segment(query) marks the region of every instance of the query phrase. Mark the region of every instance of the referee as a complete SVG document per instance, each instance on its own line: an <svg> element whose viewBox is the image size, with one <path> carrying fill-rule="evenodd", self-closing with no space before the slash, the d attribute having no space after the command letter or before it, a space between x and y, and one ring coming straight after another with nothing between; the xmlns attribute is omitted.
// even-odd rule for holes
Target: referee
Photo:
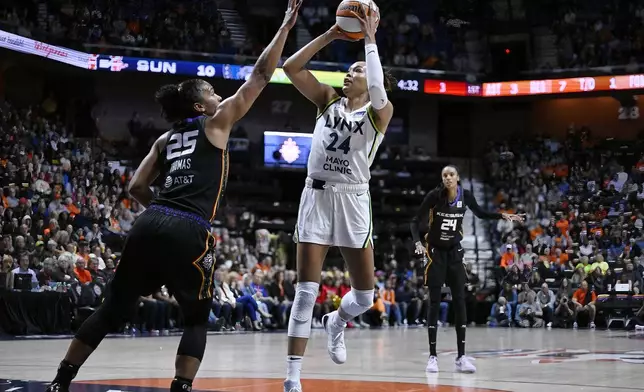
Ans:
<svg viewBox="0 0 644 392"><path fill-rule="evenodd" d="M438 367L436 347L437 333L437 321L439 313L441 296L441 288L445 283L451 289L455 314L455 324L457 339L458 353L455 364L457 372L474 373L476 368L465 355L466 306L464 299L464 288L467 279L463 261L464 251L460 243L463 237L462 223L467 208L471 209L476 217L484 219L504 219L510 221L523 221L522 216L502 213L493 213L482 210L471 193L460 185L458 170L454 166L448 165L442 169L442 184L426 195L416 215L410 224L416 254L426 256L426 262L424 266L424 283L429 288L428 321L428 330L430 353L426 371L430 373L438 373ZM419 233L419 221L428 221L428 232L425 237L427 247L423 246Z"/></svg>

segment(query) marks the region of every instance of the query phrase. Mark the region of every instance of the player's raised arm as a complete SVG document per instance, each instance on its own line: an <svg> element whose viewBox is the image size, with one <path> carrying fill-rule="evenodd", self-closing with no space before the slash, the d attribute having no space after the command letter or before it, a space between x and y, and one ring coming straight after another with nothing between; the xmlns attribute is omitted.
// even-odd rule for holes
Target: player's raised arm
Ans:
<svg viewBox="0 0 644 392"><path fill-rule="evenodd" d="M380 16L373 1L369 6L363 6L364 18L353 11L354 17L359 20L363 34L364 32L366 73L367 84L371 106L376 117L376 121L379 129L384 133L386 130L393 115L394 109L392 103L388 100L387 91L393 88L388 86L393 78L389 75L385 75L380 59L375 36Z"/></svg>
<svg viewBox="0 0 644 392"><path fill-rule="evenodd" d="M155 197L150 187L151 185L159 175L159 166L158 161L160 157L160 152L162 148L164 148L167 141L167 133L156 140L149 152L143 160L133 175L128 186L128 193L142 205L147 208Z"/></svg>
<svg viewBox="0 0 644 392"><path fill-rule="evenodd" d="M215 127L228 133L234 123L241 119L249 110L260 94L270 81L281 57L286 41L289 32L296 23L297 17L302 0L289 0L289 4L282 24L277 33L271 42L265 49L259 57L249 78L234 95L221 102L219 109L213 118L208 121L208 128Z"/></svg>
<svg viewBox="0 0 644 392"><path fill-rule="evenodd" d="M328 85L320 83L310 71L305 68L306 64L321 50L336 39L350 40L342 33L335 24L331 29L316 38L293 55L284 63L283 68L287 76L298 90L308 99L315 104L319 111L322 111L329 101L338 95L332 87Z"/></svg>

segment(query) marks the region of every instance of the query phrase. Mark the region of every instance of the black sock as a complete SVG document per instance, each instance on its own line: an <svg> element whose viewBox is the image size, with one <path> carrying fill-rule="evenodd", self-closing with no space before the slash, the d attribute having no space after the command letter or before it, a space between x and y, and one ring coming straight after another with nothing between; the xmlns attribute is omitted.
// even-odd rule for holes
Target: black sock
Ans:
<svg viewBox="0 0 644 392"><path fill-rule="evenodd" d="M172 392L191 392L192 388L192 385L193 381L180 377L176 376L172 382L170 390Z"/></svg>
<svg viewBox="0 0 644 392"><path fill-rule="evenodd" d="M437 356L436 348L437 344L436 345L437 337L437 327L435 326L428 326L429 348L430 346L430 356Z"/></svg>
<svg viewBox="0 0 644 392"><path fill-rule="evenodd" d="M465 346L466 326L464 325L457 325L456 330L457 342L458 354L457 358L459 358L464 355L465 355Z"/></svg>
<svg viewBox="0 0 644 392"><path fill-rule="evenodd" d="M79 370L80 366L78 365L74 365L63 359L59 365L58 369L57 374L53 382L56 382L68 387L73 379L75 378Z"/></svg>

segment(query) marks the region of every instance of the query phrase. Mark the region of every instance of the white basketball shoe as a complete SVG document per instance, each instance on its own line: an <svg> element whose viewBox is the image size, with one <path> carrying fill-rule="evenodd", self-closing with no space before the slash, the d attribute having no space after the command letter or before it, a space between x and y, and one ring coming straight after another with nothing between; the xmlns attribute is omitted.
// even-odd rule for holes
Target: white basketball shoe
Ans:
<svg viewBox="0 0 644 392"><path fill-rule="evenodd" d="M426 372L429 373L438 373L439 371L438 365L438 361L436 356L430 356L426 367Z"/></svg>
<svg viewBox="0 0 644 392"><path fill-rule="evenodd" d="M300 382L285 380L284 383L284 392L302 392L302 387Z"/></svg>
<svg viewBox="0 0 644 392"><path fill-rule="evenodd" d="M340 321L337 310L322 317L322 323L324 328L328 335L328 352L333 362L337 364L345 364L347 357L346 348L344 340L344 331L347 324Z"/></svg>
<svg viewBox="0 0 644 392"><path fill-rule="evenodd" d="M462 357L456 359L455 364L456 372L465 373L474 373L476 372L476 368L472 363L472 358L471 358L464 356L460 356Z"/></svg>

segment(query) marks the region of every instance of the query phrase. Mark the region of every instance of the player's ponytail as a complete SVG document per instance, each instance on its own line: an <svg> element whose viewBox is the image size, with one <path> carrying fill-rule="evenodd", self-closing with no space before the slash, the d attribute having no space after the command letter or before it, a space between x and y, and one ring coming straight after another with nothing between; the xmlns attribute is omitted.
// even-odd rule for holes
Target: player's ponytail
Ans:
<svg viewBox="0 0 644 392"><path fill-rule="evenodd" d="M438 193L440 201L441 200L446 200L447 196L447 189L443 183L442 180L435 188L435 189Z"/></svg>
<svg viewBox="0 0 644 392"><path fill-rule="evenodd" d="M181 119L182 105L181 95L179 85L172 84L163 86L155 93L155 101L162 107L162 115L170 122L175 122Z"/></svg>
<svg viewBox="0 0 644 392"><path fill-rule="evenodd" d="M210 85L201 79L191 79L178 84L164 85L155 93L155 101L161 105L162 109L162 113L166 120L173 123L201 114L195 110L195 103L202 102L202 93L205 87Z"/></svg>
<svg viewBox="0 0 644 392"><path fill-rule="evenodd" d="M389 70L385 69L383 69L385 90L388 92L392 92L397 86L397 80Z"/></svg>

